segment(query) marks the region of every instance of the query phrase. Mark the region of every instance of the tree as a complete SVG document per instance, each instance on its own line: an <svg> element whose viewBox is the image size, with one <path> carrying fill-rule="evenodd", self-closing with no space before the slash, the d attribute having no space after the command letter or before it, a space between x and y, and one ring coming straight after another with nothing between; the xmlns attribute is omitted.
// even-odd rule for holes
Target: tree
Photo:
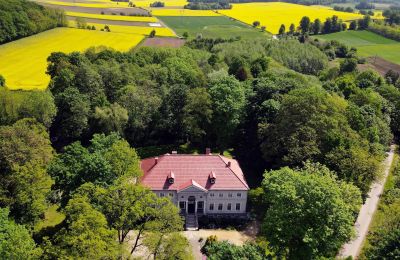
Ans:
<svg viewBox="0 0 400 260"><path fill-rule="evenodd" d="M6 82L5 78L1 75L0 76L0 87L5 87L6 83Z"/></svg>
<svg viewBox="0 0 400 260"><path fill-rule="evenodd" d="M334 257L342 244L351 238L354 218L351 206L347 204L333 173L323 166L306 165L302 170L296 171L286 167L275 171L265 172L262 186L265 193L264 198L269 206L266 211L265 219L262 225L262 232L267 238L271 246L278 254L288 258L292 257L306 259L322 257Z"/></svg>
<svg viewBox="0 0 400 260"><path fill-rule="evenodd" d="M213 111L211 106L212 104L210 95L205 88L196 88L189 90L186 104L183 109L184 115L184 124L191 141L204 143L204 137L206 136L210 126Z"/></svg>
<svg viewBox="0 0 400 260"><path fill-rule="evenodd" d="M144 240L144 242L149 250L153 254L155 259L173 259L190 260L194 259L192 252L191 246L189 242L186 237L179 233L173 232L174 233L167 234L161 242L161 243L158 242L158 238L157 233L152 233L147 236Z"/></svg>
<svg viewBox="0 0 400 260"><path fill-rule="evenodd" d="M260 26L260 22L259 21L255 21L251 24L253 24L253 27L256 27Z"/></svg>
<svg viewBox="0 0 400 260"><path fill-rule="evenodd" d="M302 18L300 22L300 29L302 34L305 34L309 32L310 30L310 18L306 16L302 17Z"/></svg>
<svg viewBox="0 0 400 260"><path fill-rule="evenodd" d="M286 25L282 24L279 29L279 33L277 34L282 35L286 34L285 33L285 29L286 31L285 26Z"/></svg>
<svg viewBox="0 0 400 260"><path fill-rule="evenodd" d="M42 250L36 247L36 245L34 241L30 235L28 230L24 226L16 224L15 222L9 219L9 210L6 208L0 208L0 254L3 259L40 259L42 254Z"/></svg>
<svg viewBox="0 0 400 260"><path fill-rule="evenodd" d="M52 185L52 181L46 170L47 165L53 157L53 152L48 135L44 126L31 119L23 119L10 126L4 126L0 127L0 170L1 174L0 187L0 205L4 207L6 206L10 208L12 216L20 223L32 225L39 220L43 213L47 208L47 204L46 199Z"/></svg>
<svg viewBox="0 0 400 260"><path fill-rule="evenodd" d="M218 146L222 150L230 145L231 139L240 121L242 114L242 110L245 103L245 96L244 89L240 82L231 76L221 75L211 79L209 91L212 100L213 114L212 123Z"/></svg>
<svg viewBox="0 0 400 260"><path fill-rule="evenodd" d="M365 15L362 19L358 20L358 27L360 30L364 30L368 28L371 21L371 17L369 15Z"/></svg>
<svg viewBox="0 0 400 260"><path fill-rule="evenodd" d="M266 31L266 26L261 26L261 31L264 32Z"/></svg>
<svg viewBox="0 0 400 260"><path fill-rule="evenodd" d="M321 20L317 18L317 20L316 18L311 29L314 35L316 35L320 33L322 29L322 25Z"/></svg>
<svg viewBox="0 0 400 260"><path fill-rule="evenodd" d="M349 26L349 30L357 30L357 23L354 19L353 21L351 21Z"/></svg>
<svg viewBox="0 0 400 260"><path fill-rule="evenodd" d="M129 119L127 110L119 105L118 103L114 103L109 106L105 107L95 107L94 118L97 122L98 128L98 132L100 132L108 134L112 132L116 132L122 135L124 132L125 127Z"/></svg>
<svg viewBox="0 0 400 260"><path fill-rule="evenodd" d="M189 36L188 32L184 32L182 36L183 36L183 38L187 39Z"/></svg>
<svg viewBox="0 0 400 260"><path fill-rule="evenodd" d="M289 34L292 35L295 33L295 25L292 23L289 28Z"/></svg>
<svg viewBox="0 0 400 260"><path fill-rule="evenodd" d="M357 68L357 59L353 58L347 58L340 62L340 71L341 73L352 72L356 70Z"/></svg>
<svg viewBox="0 0 400 260"><path fill-rule="evenodd" d="M108 228L106 219L103 214L92 207L86 199L87 198L78 197L77 198L71 199L65 209L66 218L65 221L66 227L57 232L45 248L45 255L49 258L68 258L101 259L115 259L120 253L118 243L115 239L115 231Z"/></svg>
<svg viewBox="0 0 400 260"><path fill-rule="evenodd" d="M77 17L76 20L76 24L77 28L81 29L85 29L87 27L87 23L85 18L79 17Z"/></svg>
<svg viewBox="0 0 400 260"><path fill-rule="evenodd" d="M156 34L156 32L154 29L150 32L149 36L150 38L154 38Z"/></svg>

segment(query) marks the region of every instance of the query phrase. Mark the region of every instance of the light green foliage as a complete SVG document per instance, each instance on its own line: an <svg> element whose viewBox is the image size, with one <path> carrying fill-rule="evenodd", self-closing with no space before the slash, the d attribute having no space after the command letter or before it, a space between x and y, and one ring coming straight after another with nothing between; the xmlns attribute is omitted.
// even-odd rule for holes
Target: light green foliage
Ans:
<svg viewBox="0 0 400 260"><path fill-rule="evenodd" d="M128 121L128 113L126 109L122 107L117 103L114 103L109 106L105 107L95 107L94 117L96 120L101 132L108 134L112 132L117 132L122 135L126 125Z"/></svg>
<svg viewBox="0 0 400 260"><path fill-rule="evenodd" d="M47 91L12 91L5 88L0 88L0 124L10 124L14 123L20 119L25 118L35 118L39 122L48 127L51 125L57 109L56 109L53 98L51 92Z"/></svg>
<svg viewBox="0 0 400 260"><path fill-rule="evenodd" d="M9 213L8 209L4 208L0 208L0 254L2 259L40 259L42 252L41 248L37 248L35 243L28 231L24 226L16 224L15 222L9 219Z"/></svg>
<svg viewBox="0 0 400 260"><path fill-rule="evenodd" d="M354 218L353 213L354 206L345 199L340 186L333 174L327 168L316 165L307 165L304 169L296 171L286 167L275 171L266 172L262 186L264 190L264 198L268 206L262 226L262 232L270 242L270 246L275 249L277 254L290 258L294 257L308 259L322 257L333 257L342 244L351 238ZM359 196L357 200L359 206L361 201ZM354 195L361 195L357 191Z"/></svg>
<svg viewBox="0 0 400 260"><path fill-rule="evenodd" d="M44 126L38 123L33 119L23 119L10 126L4 126L0 127L0 170L1 174L0 187L0 205L10 207L11 214L18 222L33 225L38 221L43 213L47 208L47 203L46 198L50 191L53 182L46 171L47 165L53 157L53 152L48 135Z"/></svg>
<svg viewBox="0 0 400 260"><path fill-rule="evenodd" d="M115 239L115 231L108 228L106 219L102 213L93 208L85 198L77 197L78 198L71 199L65 209L66 218L65 221L68 228L63 228L55 234L50 243L45 246L45 255L50 258L77 259L114 259L119 253L119 248L118 243Z"/></svg>
<svg viewBox="0 0 400 260"><path fill-rule="evenodd" d="M184 235L174 232L164 236L163 240L159 241L159 234L155 233L151 233L144 239L144 243L148 248L152 252L157 252L153 254L155 259L170 260L168 259L185 260L193 260L194 258L192 254L192 248L189 242Z"/></svg>

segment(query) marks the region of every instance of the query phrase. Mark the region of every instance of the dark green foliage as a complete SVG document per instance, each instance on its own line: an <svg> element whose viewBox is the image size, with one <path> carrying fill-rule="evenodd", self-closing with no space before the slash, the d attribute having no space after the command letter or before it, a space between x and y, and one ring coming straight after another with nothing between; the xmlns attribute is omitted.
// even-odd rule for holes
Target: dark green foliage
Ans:
<svg viewBox="0 0 400 260"><path fill-rule="evenodd" d="M222 0L215 0L211 1L203 0L190 0L188 4L184 6L185 9L200 10L212 10L227 9L231 9L232 7L232 5L228 2L230 1Z"/></svg>
<svg viewBox="0 0 400 260"><path fill-rule="evenodd" d="M150 7L164 7L165 5L165 3L163 2L157 1L152 3L151 2Z"/></svg>
<svg viewBox="0 0 400 260"><path fill-rule="evenodd" d="M357 69L357 65L358 63L356 59L352 58L347 58L340 62L340 71L341 73L352 72L356 70Z"/></svg>
<svg viewBox="0 0 400 260"><path fill-rule="evenodd" d="M60 26L66 26L67 21L64 12L59 10L46 8L30 1L22 0L0 0L0 44L4 43L28 36Z"/></svg>
<svg viewBox="0 0 400 260"><path fill-rule="evenodd" d="M5 79L1 74L0 76L0 87L5 87L6 83Z"/></svg>
<svg viewBox="0 0 400 260"><path fill-rule="evenodd" d="M251 243L247 243L242 246L237 246L226 241L211 241L209 236L206 242L201 251L206 255L208 259L217 260L233 260L237 259L250 260L257 260L266 259L265 250L259 246Z"/></svg>
<svg viewBox="0 0 400 260"><path fill-rule="evenodd" d="M150 32L149 36L150 38L154 38L156 34L156 32L154 29Z"/></svg>

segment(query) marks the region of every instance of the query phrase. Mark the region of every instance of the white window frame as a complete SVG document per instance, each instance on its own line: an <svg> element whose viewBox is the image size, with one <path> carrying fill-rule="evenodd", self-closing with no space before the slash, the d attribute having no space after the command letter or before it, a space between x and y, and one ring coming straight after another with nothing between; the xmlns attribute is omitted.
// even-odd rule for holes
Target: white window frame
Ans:
<svg viewBox="0 0 400 260"><path fill-rule="evenodd" d="M237 195L237 197L242 197L242 193L238 192Z"/></svg>
<svg viewBox="0 0 400 260"><path fill-rule="evenodd" d="M223 209L223 203L219 203L218 206L217 210L218 208L218 211L222 211ZM220 208L220 206L221 206L221 207Z"/></svg>
<svg viewBox="0 0 400 260"><path fill-rule="evenodd" d="M219 193L219 197L222 198L223 197L223 193Z"/></svg>
<svg viewBox="0 0 400 260"><path fill-rule="evenodd" d="M232 193L228 193L228 197L231 198L233 197L233 194Z"/></svg>
<svg viewBox="0 0 400 260"><path fill-rule="evenodd" d="M210 197L214 197L215 194L214 193L210 193Z"/></svg>
<svg viewBox="0 0 400 260"><path fill-rule="evenodd" d="M162 192L160 192L159 195L161 197L165 197L165 194Z"/></svg>
<svg viewBox="0 0 400 260"><path fill-rule="evenodd" d="M227 210L231 211L232 209L232 205L233 204L229 203L227 205Z"/></svg>
<svg viewBox="0 0 400 260"><path fill-rule="evenodd" d="M241 209L241 203L236 203L235 207L236 211L240 211ZM239 206L239 207L238 208L238 206Z"/></svg>
<svg viewBox="0 0 400 260"><path fill-rule="evenodd" d="M214 203L210 203L209 205L209 209L210 211L214 211Z"/></svg>

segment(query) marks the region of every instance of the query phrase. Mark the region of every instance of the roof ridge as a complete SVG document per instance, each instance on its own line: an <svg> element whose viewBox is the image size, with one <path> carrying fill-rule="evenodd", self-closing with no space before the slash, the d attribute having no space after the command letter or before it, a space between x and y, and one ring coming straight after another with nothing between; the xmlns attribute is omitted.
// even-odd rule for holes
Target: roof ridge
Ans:
<svg viewBox="0 0 400 260"><path fill-rule="evenodd" d="M240 178L239 177L236 172L231 169L231 167L228 167L231 172L235 175L238 180L239 178L239 180L246 188L250 189L247 183ZM221 160L226 164L225 160L222 157L226 158L228 161L229 159L224 156L220 155L218 155ZM238 160L232 159L233 160L237 161Z"/></svg>

